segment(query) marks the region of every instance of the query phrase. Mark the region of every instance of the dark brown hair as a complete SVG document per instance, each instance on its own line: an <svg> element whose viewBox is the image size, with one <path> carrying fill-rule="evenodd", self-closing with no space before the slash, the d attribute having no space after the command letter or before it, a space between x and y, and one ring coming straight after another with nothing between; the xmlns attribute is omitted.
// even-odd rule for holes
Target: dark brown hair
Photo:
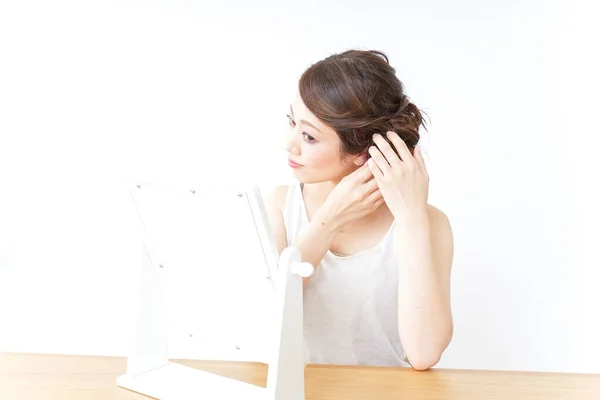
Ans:
<svg viewBox="0 0 600 400"><path fill-rule="evenodd" d="M342 143L341 154L360 154L373 145L372 134L379 133L387 140L385 133L390 130L396 132L405 142L412 154L420 138L419 127L427 129L421 112L409 99L404 91L404 85L396 76L396 71L389 63L388 57L382 51L370 50L349 50L338 54L334 54L310 66L302 75L299 82L299 93L306 107L318 118L336 131Z"/></svg>

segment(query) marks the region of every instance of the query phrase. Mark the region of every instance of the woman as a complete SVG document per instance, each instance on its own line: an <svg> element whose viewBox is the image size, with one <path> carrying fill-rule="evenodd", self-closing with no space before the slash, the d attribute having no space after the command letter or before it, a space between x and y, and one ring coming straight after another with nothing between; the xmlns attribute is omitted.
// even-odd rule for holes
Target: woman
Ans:
<svg viewBox="0 0 600 400"><path fill-rule="evenodd" d="M266 201L279 252L291 244L299 249L303 260L315 266L315 273L304 281L304 333L308 363L357 365L408 366L424 371L436 364L453 337L453 323L450 304L450 274L453 255L453 236L448 218L442 211L428 204L428 176L418 143L420 126L424 124L420 110L410 101L383 52L350 50L319 61L304 72L299 82L299 90L288 115L290 127L286 148L297 184L277 187Z"/></svg>

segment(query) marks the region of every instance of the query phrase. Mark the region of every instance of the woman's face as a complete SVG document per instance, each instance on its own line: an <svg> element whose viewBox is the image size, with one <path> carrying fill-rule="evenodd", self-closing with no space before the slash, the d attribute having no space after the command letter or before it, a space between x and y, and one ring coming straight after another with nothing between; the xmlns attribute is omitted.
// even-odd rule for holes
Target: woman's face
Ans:
<svg viewBox="0 0 600 400"><path fill-rule="evenodd" d="M340 157L341 142L334 129L326 125L314 116L305 106L298 93L291 106L289 117L289 127L286 148L289 160L289 164L293 171L294 176L302 183L314 183L328 181L339 182L342 178L355 170L362 163L356 164L361 157L349 155Z"/></svg>

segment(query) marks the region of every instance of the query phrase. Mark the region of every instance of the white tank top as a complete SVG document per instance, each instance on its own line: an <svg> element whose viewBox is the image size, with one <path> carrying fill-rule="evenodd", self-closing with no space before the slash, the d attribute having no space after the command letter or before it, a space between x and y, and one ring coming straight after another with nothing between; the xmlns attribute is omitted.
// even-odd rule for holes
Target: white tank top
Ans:
<svg viewBox="0 0 600 400"><path fill-rule="evenodd" d="M304 319L305 363L316 364L359 365L382 366L409 366L399 338L397 313L398 265L394 242L394 222L385 236L377 246L349 256L338 256L328 250L303 293ZM309 224L300 183L296 183L288 188L287 200L283 214L288 245L292 245L297 237Z"/></svg>

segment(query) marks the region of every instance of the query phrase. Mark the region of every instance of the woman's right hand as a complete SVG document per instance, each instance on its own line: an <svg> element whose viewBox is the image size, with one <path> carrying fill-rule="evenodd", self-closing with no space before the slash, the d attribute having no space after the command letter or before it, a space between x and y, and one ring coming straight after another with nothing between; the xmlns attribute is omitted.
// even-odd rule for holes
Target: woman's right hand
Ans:
<svg viewBox="0 0 600 400"><path fill-rule="evenodd" d="M343 229L350 223L363 217L376 210L379 206L383 204L384 200L372 173L366 162L355 171L344 177L329 194L323 205L318 211L326 222L324 224L337 232Z"/></svg>

